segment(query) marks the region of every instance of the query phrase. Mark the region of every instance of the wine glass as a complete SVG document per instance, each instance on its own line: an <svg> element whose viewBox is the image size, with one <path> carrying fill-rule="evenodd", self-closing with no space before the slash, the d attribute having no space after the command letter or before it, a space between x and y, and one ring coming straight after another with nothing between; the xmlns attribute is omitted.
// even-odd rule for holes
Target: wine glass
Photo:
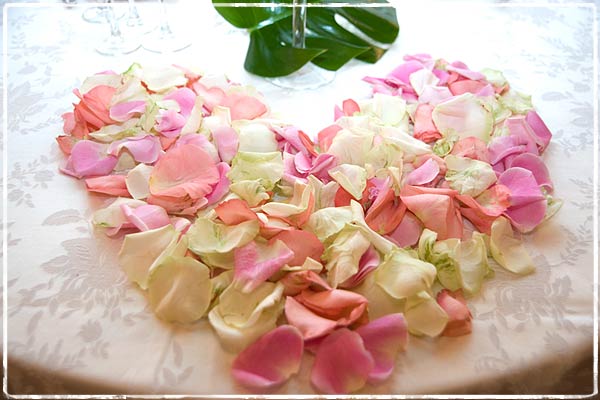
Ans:
<svg viewBox="0 0 600 400"><path fill-rule="evenodd" d="M122 33L117 19L115 13L113 2L113 0L107 0L107 4L106 9L108 22L110 27L110 35L97 45L96 50L98 53L109 56L127 54L137 50L140 46L139 41L133 40L129 37L125 37Z"/></svg>
<svg viewBox="0 0 600 400"><path fill-rule="evenodd" d="M332 82L335 76L335 72L326 70L318 67L310 62L291 74L286 76L268 79L272 83L277 86L287 89L302 90L318 88ZM292 46L296 48L305 48L305 41L307 10L307 0L293 0L292 9Z"/></svg>
<svg viewBox="0 0 600 400"><path fill-rule="evenodd" d="M182 50L190 46L191 42L187 37L174 33L169 24L167 14L167 9L163 0L159 0L160 4L160 26L152 32L144 36L143 47L150 51L158 53L170 53Z"/></svg>
<svg viewBox="0 0 600 400"><path fill-rule="evenodd" d="M140 16L139 12L134 0L128 0L128 10L125 22L122 27L123 32L128 35L141 36L147 33L152 29L145 23Z"/></svg>

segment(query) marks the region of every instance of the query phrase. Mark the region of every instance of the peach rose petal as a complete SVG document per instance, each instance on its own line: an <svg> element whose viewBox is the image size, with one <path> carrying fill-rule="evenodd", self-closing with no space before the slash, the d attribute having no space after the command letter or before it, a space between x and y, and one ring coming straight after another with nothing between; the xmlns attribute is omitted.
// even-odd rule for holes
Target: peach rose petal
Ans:
<svg viewBox="0 0 600 400"><path fill-rule="evenodd" d="M311 373L311 382L318 391L328 394L345 394L354 392L362 388L376 365L371 354L365 347L363 340L359 334L344 328L336 331L323 340L320 344L316 353L315 360Z"/></svg>
<svg viewBox="0 0 600 400"><path fill-rule="evenodd" d="M289 296L293 296L298 294L302 291L312 286L315 286L324 290L330 290L331 288L327 282L318 274L314 271L310 270L304 270L300 271L288 272L280 281L285 286L284 295Z"/></svg>
<svg viewBox="0 0 600 400"><path fill-rule="evenodd" d="M131 197L126 185L126 176L122 175L109 175L93 178L86 178L85 183L86 187L89 192L101 193L113 196L124 197Z"/></svg>
<svg viewBox="0 0 600 400"><path fill-rule="evenodd" d="M240 384L248 388L262 391L279 386L299 371L301 361L304 348L303 340L300 333L295 327L288 325L281 325L262 336L239 354L233 362L231 371L234 379Z"/></svg>
<svg viewBox="0 0 600 400"><path fill-rule="evenodd" d="M294 253L294 257L288 262L289 265L298 266L303 264L307 257L309 257L315 260L320 260L324 250L324 246L319 240L314 233L301 230L294 229L292 230L282 231L269 240L271 241L280 240Z"/></svg>
<svg viewBox="0 0 600 400"><path fill-rule="evenodd" d="M178 197L188 196L193 199L199 199L204 197L213 191L213 187L219 180L219 172L214 162L208 153L199 147L192 144L188 144L175 148L171 149L163 156L158 161L155 166L150 177L149 184L151 195Z"/></svg>
<svg viewBox="0 0 600 400"><path fill-rule="evenodd" d="M356 330L363 340L365 348L369 351L373 358L375 365L368 378L369 383L378 383L388 378L392 373L398 352L402 351L406 348L408 341L408 331L406 322L402 314L398 313L396 314L389 314L372 321Z"/></svg>
<svg viewBox="0 0 600 400"><path fill-rule="evenodd" d="M425 227L438 233L438 239L443 240L449 238L462 238L463 230L463 224L460 212L453 198L457 192L450 189L426 188L407 185L403 187L401 194L401 199L409 210L415 214Z"/></svg>
<svg viewBox="0 0 600 400"><path fill-rule="evenodd" d="M288 297L285 308L286 316L290 324L299 328L306 340L312 339L329 333L337 327L345 327L355 324L359 325L363 324L368 320L367 307L368 299L357 293L345 290L335 289L318 292L310 290L304 290L294 298Z"/></svg>
<svg viewBox="0 0 600 400"><path fill-rule="evenodd" d="M227 225L236 225L246 221L259 219L255 212L253 212L245 201L240 199L231 199L221 203L214 209L218 217Z"/></svg>
<svg viewBox="0 0 600 400"><path fill-rule="evenodd" d="M232 121L245 119L247 120L256 118L266 113L268 108L259 100L255 97L234 93L226 96L220 105L229 108Z"/></svg>
<svg viewBox="0 0 600 400"><path fill-rule="evenodd" d="M472 317L470 312L467 306L461 291L452 292L446 289L439 292L436 299L441 308L445 311L448 316L448 322L441 336L450 336L452 337L470 334L472 330L472 325L471 321Z"/></svg>

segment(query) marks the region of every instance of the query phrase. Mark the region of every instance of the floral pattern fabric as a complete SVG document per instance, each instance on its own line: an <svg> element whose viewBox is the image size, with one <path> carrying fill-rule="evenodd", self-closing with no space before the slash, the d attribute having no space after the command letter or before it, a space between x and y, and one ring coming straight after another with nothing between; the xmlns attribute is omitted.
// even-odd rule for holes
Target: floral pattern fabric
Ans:
<svg viewBox="0 0 600 400"><path fill-rule="evenodd" d="M470 336L432 340L411 337L407 352L400 357L393 377L383 385L364 387L361 394L509 393L528 394L557 392L564 382L577 378L581 383L562 393L591 393L591 366L584 363L592 353L593 329L593 250L593 165L593 10L590 6L566 7L560 5L521 6L504 2L438 3L434 6L399 5L400 38L377 65L354 61L339 71L333 85L310 92L285 91L242 70L247 35L222 22L206 2L182 2L172 7L170 17L178 19L178 26L194 27L195 44L170 58L141 51L119 58L107 58L94 53L93 43L108 34L107 26L83 22L80 7L10 7L7 11L7 128L2 145L8 148L7 193L7 269L8 331L7 341L9 394L73 393L226 394L245 392L230 379L229 370L234 355L224 352L206 320L190 325L163 324L150 312L141 291L128 283L116 260L119 243L92 229L90 215L107 201L102 195L87 194L79 182L60 174L57 167L65 162L53 139L62 129L61 115L76 98L71 92L84 77L101 70L121 71L135 60L147 65L168 62L225 73L233 80L255 85L279 115L314 135L333 120L333 105L348 97L368 96L371 87L359 80L366 75L381 76L398 64L403 54L426 52L450 59L461 59L475 70L487 67L502 70L515 89L533 94L533 103L555 136L544 157L555 183L555 194L565 202L557 215L524 238L538 268L534 274L520 278L495 267L496 278L485 282L481 293L472 300L473 332ZM299 376L274 393L315 393L307 383L312 359L304 358ZM151 21L157 10L146 4L139 6L143 17ZM575 364L584 372L572 373Z"/></svg>

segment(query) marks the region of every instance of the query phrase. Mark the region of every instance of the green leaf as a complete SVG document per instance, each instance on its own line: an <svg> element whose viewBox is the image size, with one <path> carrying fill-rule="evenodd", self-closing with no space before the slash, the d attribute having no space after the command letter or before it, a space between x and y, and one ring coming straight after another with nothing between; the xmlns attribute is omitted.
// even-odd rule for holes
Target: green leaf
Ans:
<svg viewBox="0 0 600 400"><path fill-rule="evenodd" d="M299 69L307 63L325 51L324 49L294 48L291 44L291 37L282 26L285 22L291 26L291 18L287 18L274 24L268 25L256 30L252 30L250 34L250 42L247 53L244 66L247 71L264 77L275 77L288 75Z"/></svg>
<svg viewBox="0 0 600 400"><path fill-rule="evenodd" d="M218 13L225 18L228 22L236 27L246 29L251 29L264 22L273 22L292 15L292 8L286 7L275 7L271 8L253 7L241 7L219 6L219 3L231 3L231 0L213 0L213 4ZM260 0L256 1L252 0L251 2L260 3ZM242 0L238 3L244 3L244 1ZM283 3L285 1L279 1Z"/></svg>
<svg viewBox="0 0 600 400"><path fill-rule="evenodd" d="M399 32L395 10L392 7L370 8L343 7L338 13L371 38L379 42L390 44L394 42ZM385 1L376 1L376 3L388 3Z"/></svg>
<svg viewBox="0 0 600 400"><path fill-rule="evenodd" d="M219 13L230 23L239 28L248 29L250 33L250 42L247 52L244 66L247 71L265 77L277 77L291 74L309 62L328 70L337 70L349 61L355 58L366 62L373 63L380 59L386 50L378 45L364 39L364 35L378 43L392 43L398 35L399 29L395 10L391 6L379 8L351 7L307 7L307 29L304 48L296 48L292 46L292 17L293 9L289 7L230 7L218 6L228 0L213 0L213 4ZM356 35L336 22L336 15L341 16L363 34ZM241 3L255 2L263 3L268 0L242 0ZM323 0L310 0L311 3L323 4L328 2ZM388 4L386 0L374 0L375 3ZM350 0L350 3L361 4L359 0ZM284 3L291 3L291 0L285 0Z"/></svg>

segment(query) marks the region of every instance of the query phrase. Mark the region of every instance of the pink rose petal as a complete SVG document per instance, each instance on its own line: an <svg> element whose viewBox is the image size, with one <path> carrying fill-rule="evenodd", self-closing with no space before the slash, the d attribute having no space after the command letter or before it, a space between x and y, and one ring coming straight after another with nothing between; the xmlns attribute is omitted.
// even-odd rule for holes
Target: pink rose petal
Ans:
<svg viewBox="0 0 600 400"><path fill-rule="evenodd" d="M366 325L359 327L356 331L362 338L366 349L372 355L374 362L374 368L370 373L368 379L369 383L378 383L388 378L391 374L395 365L397 354L405 349L408 342L408 331L406 322L402 314L389 314L370 322Z"/></svg>
<svg viewBox="0 0 600 400"><path fill-rule="evenodd" d="M541 200L545 199L532 172L526 169L519 167L513 167L508 169L499 176L497 183L506 186L510 191L510 197L511 207L517 207Z"/></svg>
<svg viewBox="0 0 600 400"><path fill-rule="evenodd" d="M133 115L138 114L144 113L146 108L146 102L142 100L138 101L133 101L125 102L114 105L110 108L110 118L116 121L123 122L129 120Z"/></svg>
<svg viewBox="0 0 600 400"><path fill-rule="evenodd" d="M417 243L424 228L422 222L411 212L407 211L404 215L402 220L395 230L388 235L386 237L400 247L414 246Z"/></svg>
<svg viewBox="0 0 600 400"><path fill-rule="evenodd" d="M494 165L500 162L505 158L513 154L518 154L522 153L526 151L526 147L517 136L502 136L492 139L488 146L489 160L490 164Z"/></svg>
<svg viewBox="0 0 600 400"><path fill-rule="evenodd" d="M525 116L514 116L505 120L505 125L510 132L511 136L516 136L521 144L526 146L526 152L532 153L537 155L540 153L538 148L542 145L538 141L540 140L527 122Z"/></svg>
<svg viewBox="0 0 600 400"><path fill-rule="evenodd" d="M191 113L195 103L196 99L196 94L190 89L186 87L176 89L168 94L164 96L163 100L173 100L177 102L180 108L179 113L187 120Z"/></svg>
<svg viewBox="0 0 600 400"><path fill-rule="evenodd" d="M166 137L173 138L178 136L188 120L182 114L172 109L168 110L160 110L156 118L157 122L155 129L159 132Z"/></svg>
<svg viewBox="0 0 600 400"><path fill-rule="evenodd" d="M498 179L497 183L504 185L510 190L510 198L511 206L504 213L514 226L521 232L528 232L532 230L541 223L545 215L547 204L546 200L532 172L523 168L517 167L511 167L504 172Z"/></svg>
<svg viewBox="0 0 600 400"><path fill-rule="evenodd" d="M281 242L279 246L279 252L272 258L266 258L261 254L261 249L254 240L247 244L234 250L235 269L234 282L239 283L245 292L249 292L253 290L279 270L294 257L294 253Z"/></svg>
<svg viewBox="0 0 600 400"><path fill-rule="evenodd" d="M526 117L526 121L529 125L534 133L536 138L536 143L538 144L539 152L542 153L548 145L552 137L552 135L550 131L541 118L535 111L532 110L527 113Z"/></svg>
<svg viewBox="0 0 600 400"><path fill-rule="evenodd" d="M519 167L531 171L539 186L549 191L553 191L553 184L550 178L548 169L542 159L537 155L529 153L524 153L517 156L511 160L509 167Z"/></svg>
<svg viewBox="0 0 600 400"><path fill-rule="evenodd" d="M359 390L365 385L369 376L375 367L375 363L372 356L365 346L361 336L357 333L344 328L336 331L323 340L318 348L311 374L311 382L318 391L329 394L345 394Z"/></svg>
<svg viewBox="0 0 600 400"><path fill-rule="evenodd" d="M227 194L229 190L230 182L226 174L230 171L230 165L224 162L219 162L216 166L219 175L218 182L213 188L212 192L206 196L207 205L211 205L217 202Z"/></svg>
<svg viewBox="0 0 600 400"><path fill-rule="evenodd" d="M406 180L406 184L411 185L423 185L428 183L434 180L440 172L439 165L431 158L417 168L409 173Z"/></svg>
<svg viewBox="0 0 600 400"><path fill-rule="evenodd" d="M338 286L343 289L350 289L359 285L367 276L371 272L376 269L379 265L381 260L379 254L372 245L367 250L361 257L359 261L359 265L358 272Z"/></svg>
<svg viewBox="0 0 600 400"><path fill-rule="evenodd" d="M151 135L146 135L142 136L135 136L116 141L111 143L108 148L108 153L118 157L122 150L126 148L137 162L151 164L155 162L161 153L162 147L158 137Z"/></svg>
<svg viewBox="0 0 600 400"><path fill-rule="evenodd" d="M123 203L120 207L124 215L128 218L131 223L141 231L145 231L159 228L170 224L171 222L167 213L162 207L154 205L143 205L133 208Z"/></svg>
<svg viewBox="0 0 600 400"><path fill-rule="evenodd" d="M265 334L241 352L234 360L232 366L232 375L237 382L249 388L262 391L282 384L299 371L304 345L301 334L295 327L288 325L282 325Z"/></svg>
<svg viewBox="0 0 600 400"><path fill-rule="evenodd" d="M401 81L406 84L410 84L409 76L416 71L423 69L424 67L422 63L414 60L411 60L397 67L391 72L387 75L390 77L393 77Z"/></svg>
<svg viewBox="0 0 600 400"><path fill-rule="evenodd" d="M109 175L117 164L117 158L106 154L106 146L102 144L88 140L80 140L72 148L70 157L68 159L65 168L61 168L61 172L79 178L93 176L102 176Z"/></svg>
<svg viewBox="0 0 600 400"><path fill-rule="evenodd" d="M229 163L233 159L237 152L239 144L239 138L237 132L232 128L227 126L223 126L215 129L212 133L213 139L217 148L220 157L222 161Z"/></svg>

